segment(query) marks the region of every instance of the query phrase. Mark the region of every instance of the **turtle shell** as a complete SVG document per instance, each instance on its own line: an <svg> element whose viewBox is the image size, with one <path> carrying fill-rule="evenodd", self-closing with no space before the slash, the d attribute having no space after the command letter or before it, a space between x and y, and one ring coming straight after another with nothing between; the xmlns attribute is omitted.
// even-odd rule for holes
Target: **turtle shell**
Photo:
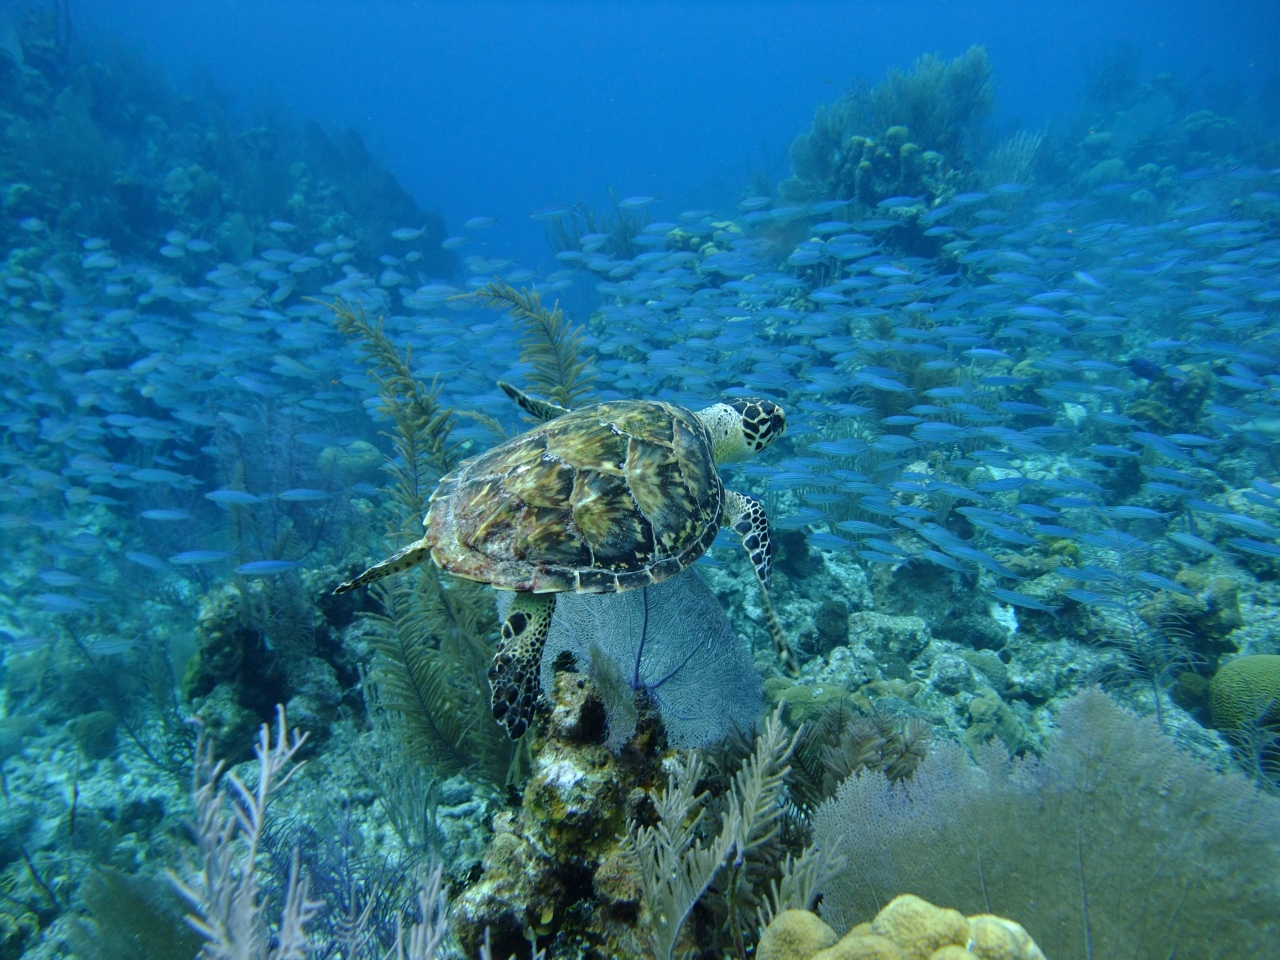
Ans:
<svg viewBox="0 0 1280 960"><path fill-rule="evenodd" d="M709 432L690 410L662 402L615 401L582 408L548 422L458 466L440 481L427 515L424 541L437 565L450 573L505 589L538 592L615 592L657 583L685 569L707 550L717 534L725 493L714 462Z"/></svg>

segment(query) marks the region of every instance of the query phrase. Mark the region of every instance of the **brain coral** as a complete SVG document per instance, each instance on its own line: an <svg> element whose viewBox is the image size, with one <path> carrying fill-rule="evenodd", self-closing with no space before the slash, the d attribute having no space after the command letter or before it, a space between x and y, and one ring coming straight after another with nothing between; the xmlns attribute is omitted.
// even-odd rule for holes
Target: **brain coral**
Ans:
<svg viewBox="0 0 1280 960"><path fill-rule="evenodd" d="M1280 722L1280 655L1257 654L1239 657L1224 664L1213 677L1210 684L1211 710L1214 723L1219 729L1233 729L1245 723L1258 720L1270 723Z"/></svg>
<svg viewBox="0 0 1280 960"><path fill-rule="evenodd" d="M837 941L837 935L825 923L807 911L787 910L774 919L763 933L756 951L757 960L1045 960L1043 953L1019 924L999 917L980 915L966 918L955 910L939 908L913 895L901 895L882 909L870 923L859 924Z"/></svg>

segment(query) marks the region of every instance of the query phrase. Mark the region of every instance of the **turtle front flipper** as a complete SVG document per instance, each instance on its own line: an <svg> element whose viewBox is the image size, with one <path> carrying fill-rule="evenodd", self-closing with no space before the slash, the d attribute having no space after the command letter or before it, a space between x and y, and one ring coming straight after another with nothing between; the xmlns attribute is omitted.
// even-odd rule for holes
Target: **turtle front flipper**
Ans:
<svg viewBox="0 0 1280 960"><path fill-rule="evenodd" d="M551 421L572 411L549 401L532 397L515 387L502 381L498 381L498 386L515 402L524 410L538 420L544 422Z"/></svg>
<svg viewBox="0 0 1280 960"><path fill-rule="evenodd" d="M343 583L333 590L333 595L343 594L357 588L411 568L424 562L430 557L430 548L424 539L407 546L391 556L369 568L353 580Z"/></svg>
<svg viewBox="0 0 1280 960"><path fill-rule="evenodd" d="M774 642L776 654L785 671L792 676L799 676L799 665L784 631L773 608L769 591L772 557L772 548L765 509L759 501L749 496L726 490L725 495L724 524L738 533L755 569L762 590L762 608L766 625Z"/></svg>
<svg viewBox="0 0 1280 960"><path fill-rule="evenodd" d="M540 683L541 657L551 625L555 604L555 593L536 594L527 592L517 592L501 628L501 639L488 672L492 693L492 710L494 718L505 725L510 738L516 740L523 736L531 722Z"/></svg>

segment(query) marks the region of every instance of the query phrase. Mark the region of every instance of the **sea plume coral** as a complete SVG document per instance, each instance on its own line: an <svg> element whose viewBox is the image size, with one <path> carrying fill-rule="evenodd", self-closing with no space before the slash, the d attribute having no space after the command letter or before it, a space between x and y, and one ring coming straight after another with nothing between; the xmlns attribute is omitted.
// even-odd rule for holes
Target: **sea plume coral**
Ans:
<svg viewBox="0 0 1280 960"><path fill-rule="evenodd" d="M373 693L371 708L382 711L409 761L437 772L466 769L500 781L507 771L511 752L491 720L485 672L492 653L488 640L496 624L492 621L490 601L479 584L448 581L429 563L395 582L374 587L384 612L367 616L376 655L367 675L366 693ZM397 455L385 467L392 480L389 493L397 508L392 535L404 539L416 538L434 483L457 464L458 452L449 437L456 422L453 410L440 403L438 387L424 385L412 374L412 348L399 349L385 332L381 322L368 319L359 307L340 300L332 304L335 326L357 345L370 376L377 382L382 411L389 416L395 429L388 433Z"/></svg>
<svg viewBox="0 0 1280 960"><path fill-rule="evenodd" d="M248 785L216 759L206 739L201 737L191 791L196 814L191 825L200 855L171 879L192 909L188 924L203 940L201 960L301 960L314 954L372 959L433 960L447 935L447 902L440 865L418 877L414 919L397 914L393 943L381 944L369 933L370 910L359 911L340 942L317 942L310 927L326 904L310 897L310 879L295 845L277 919L268 918L265 874L260 860L266 846L270 804L304 766L298 755L308 735L288 728L284 707L277 706L275 733L264 723L256 746L257 780Z"/></svg>

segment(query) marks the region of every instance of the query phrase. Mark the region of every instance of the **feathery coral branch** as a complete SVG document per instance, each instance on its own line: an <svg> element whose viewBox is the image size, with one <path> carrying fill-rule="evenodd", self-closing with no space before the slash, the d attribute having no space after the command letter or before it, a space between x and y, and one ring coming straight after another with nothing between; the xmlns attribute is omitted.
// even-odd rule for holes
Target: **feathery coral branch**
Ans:
<svg viewBox="0 0 1280 960"><path fill-rule="evenodd" d="M543 398L564 407L571 408L593 390L594 378L589 372L587 360L582 356L584 343L581 327L571 327L557 301L549 311L543 304L537 292L523 289L519 291L500 280L495 279L471 295L490 307L505 309L521 324L521 360L534 366L529 378L531 389Z"/></svg>
<svg viewBox="0 0 1280 960"><path fill-rule="evenodd" d="M277 733L273 739L270 727L264 723L255 750L260 771L253 790L213 757L212 747L201 731L192 786L196 813L194 824L202 865L188 870L186 878L169 875L194 912L187 920L206 941L201 953L202 960L300 960L307 954L306 926L322 905L308 898L308 882L295 853L274 946L269 946L271 935L255 862L259 851L269 803L303 766L296 758L308 734L288 731L284 707L277 706Z"/></svg>

